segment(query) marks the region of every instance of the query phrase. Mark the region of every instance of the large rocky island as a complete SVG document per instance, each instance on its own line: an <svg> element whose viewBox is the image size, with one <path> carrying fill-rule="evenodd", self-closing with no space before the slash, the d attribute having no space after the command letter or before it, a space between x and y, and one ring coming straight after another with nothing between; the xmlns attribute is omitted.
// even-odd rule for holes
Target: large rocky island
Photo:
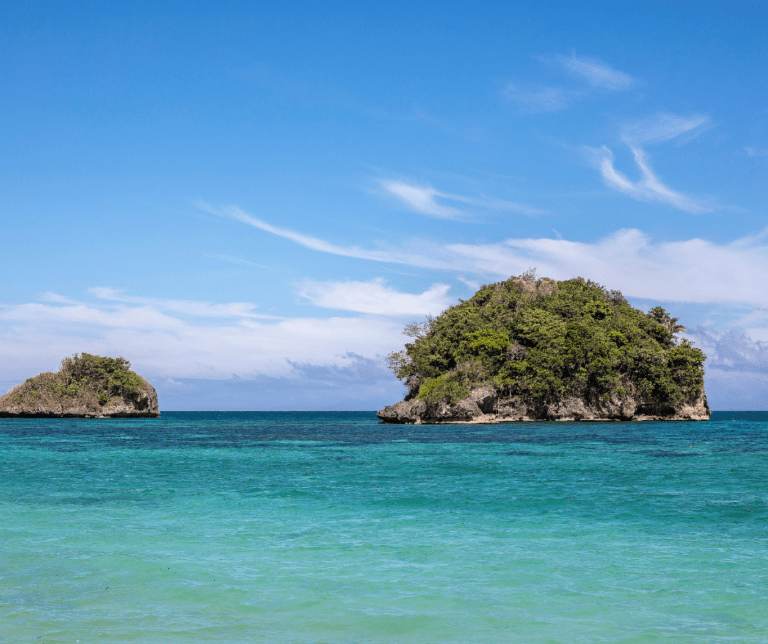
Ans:
<svg viewBox="0 0 768 644"><path fill-rule="evenodd" d="M159 417L157 393L150 383L130 369L130 363L123 358L110 358L83 353L63 360L59 371L43 373L28 379L0 398L0 417L128 418Z"/></svg>
<svg viewBox="0 0 768 644"><path fill-rule="evenodd" d="M557 420L564 421L707 420L711 415L704 390L703 372L704 354L684 339L679 341L675 334L685 329L660 306L645 313L630 306L621 293L580 278L558 282L547 278L537 279L535 270L499 283L484 286L469 300L463 301L434 318L407 326L404 333L413 338L403 351L388 355L389 366L409 389L404 400L377 412L384 423L484 423Z"/></svg>

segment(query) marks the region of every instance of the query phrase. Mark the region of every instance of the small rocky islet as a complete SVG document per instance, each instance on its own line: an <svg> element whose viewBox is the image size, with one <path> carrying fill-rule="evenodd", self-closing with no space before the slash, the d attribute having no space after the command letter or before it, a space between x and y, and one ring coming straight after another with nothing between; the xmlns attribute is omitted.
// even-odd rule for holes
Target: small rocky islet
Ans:
<svg viewBox="0 0 768 644"><path fill-rule="evenodd" d="M45 418L152 418L160 416L157 392L147 380L130 370L130 362L123 358L111 358L82 353L62 360L60 371L42 373L23 382L0 398L0 417Z"/></svg>
<svg viewBox="0 0 768 644"><path fill-rule="evenodd" d="M582 278L560 281L537 277L534 270L504 281L480 287L473 297L450 308L437 317L406 326L404 333L414 339L401 351L388 355L388 365L409 390L404 400L380 410L377 415L384 423L489 423L523 421L555 421L707 420L711 416L704 388L703 352L675 334L686 329L658 305L646 313L629 305L621 293Z"/></svg>

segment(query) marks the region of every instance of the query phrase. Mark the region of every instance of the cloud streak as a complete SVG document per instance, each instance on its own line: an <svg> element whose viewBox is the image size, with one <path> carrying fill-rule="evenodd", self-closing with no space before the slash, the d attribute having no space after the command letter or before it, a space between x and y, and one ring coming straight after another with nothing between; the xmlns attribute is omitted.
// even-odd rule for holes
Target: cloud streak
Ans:
<svg viewBox="0 0 768 644"><path fill-rule="evenodd" d="M552 112L567 108L580 101L600 94L622 92L630 89L638 82L631 75L614 69L607 64L594 58L579 58L574 54L570 56L555 56L541 57L542 61L556 65L576 80L576 86L551 85L539 83L508 82L501 92L505 100L516 103L522 112Z"/></svg>
<svg viewBox="0 0 768 644"><path fill-rule="evenodd" d="M502 91L502 97L506 100L516 104L522 113L546 113L562 110L587 97L590 93L583 90L575 90L536 83L528 83L508 82Z"/></svg>
<svg viewBox="0 0 768 644"><path fill-rule="evenodd" d="M388 263L393 263L432 269L451 269L450 257L441 257L441 249L436 245L423 242L418 244L418 250L388 249L384 250L366 249L355 246L344 247L333 244L321 239L302 234L291 230L273 226L252 216L235 206L216 208L200 202L197 207L211 214L236 220L247 225L288 240L308 249L329 254L357 259Z"/></svg>
<svg viewBox="0 0 768 644"><path fill-rule="evenodd" d="M596 59L583 58L579 59L574 55L567 57L561 56L554 59L564 68L587 82L591 87L603 89L609 91L625 91L635 84L635 79L628 74L616 70Z"/></svg>
<svg viewBox="0 0 768 644"><path fill-rule="evenodd" d="M695 115L686 117L663 113L627 126L622 131L622 139L629 145L635 146L665 142L686 135L690 138L699 134L711 123L709 117L702 115Z"/></svg>
<svg viewBox="0 0 768 644"><path fill-rule="evenodd" d="M768 301L768 282L756 277L768 274L768 228L758 234L722 244L696 238L681 241L657 242L638 229L622 229L595 242L578 242L561 239L537 238L519 238L491 244L421 244L419 254L383 251L369 252L363 251L354 256L372 256L377 261L435 267L460 273L500 279L521 273L531 266L537 266L540 273L556 279L566 279L579 275L591 277L630 296L665 301L767 305ZM347 250L326 242L311 246L316 250L351 257ZM303 240L303 235L291 233L287 238Z"/></svg>
<svg viewBox="0 0 768 644"><path fill-rule="evenodd" d="M598 149L588 148L589 155L599 170L605 184L609 187L628 196L641 201L663 203L682 211L697 214L715 211L712 206L703 201L674 190L665 185L652 170L646 153L639 147L629 146L642 178L636 181L631 180L614 166L614 154L606 145Z"/></svg>
<svg viewBox="0 0 768 644"><path fill-rule="evenodd" d="M436 190L430 186L421 186L400 181L379 181L380 186L389 194L395 197L410 209L420 214L445 219L466 219L466 213L453 207L439 203L438 199L450 198L449 196Z"/></svg>
<svg viewBox="0 0 768 644"><path fill-rule="evenodd" d="M472 216L466 210L442 202L446 201L493 211L509 212L532 216L547 214L547 211L523 204L494 198L476 198L442 192L430 186L395 180L382 180L378 183L386 193L394 197L414 212L428 216L444 219L466 220Z"/></svg>
<svg viewBox="0 0 768 644"><path fill-rule="evenodd" d="M623 129L621 138L630 150L642 178L633 181L615 167L613 151L605 145L599 148L585 148L588 158L593 165L598 168L605 184L609 187L639 201L661 203L691 214L714 212L715 208L710 202L686 195L665 185L652 169L649 158L642 146L646 144L660 143L686 136L690 138L697 135L709 122L708 117L699 115L684 117L667 114L662 114L628 126Z"/></svg>
<svg viewBox="0 0 768 644"><path fill-rule="evenodd" d="M258 306L252 303L240 302L221 304L202 301L182 300L139 297L124 295L122 291L104 287L94 287L89 289L89 293L102 300L125 304L134 305L152 310L174 313L186 316L210 318L245 318L280 319L275 316L253 313Z"/></svg>

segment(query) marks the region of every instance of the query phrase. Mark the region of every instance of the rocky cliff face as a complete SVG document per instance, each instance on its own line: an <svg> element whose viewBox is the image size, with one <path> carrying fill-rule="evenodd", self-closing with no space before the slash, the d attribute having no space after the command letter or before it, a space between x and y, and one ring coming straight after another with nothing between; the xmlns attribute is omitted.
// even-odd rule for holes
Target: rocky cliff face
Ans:
<svg viewBox="0 0 768 644"><path fill-rule="evenodd" d="M128 369L129 363L121 358L116 360L85 354L64 360L60 372L44 373L27 380L0 398L0 418L37 418L151 418L160 416L157 393L153 386L143 378Z"/></svg>
<svg viewBox="0 0 768 644"><path fill-rule="evenodd" d="M540 421L689 421L710 419L710 410L703 390L696 399L677 403L616 397L591 403L579 398L568 398L547 404L526 403L518 398L500 400L495 391L487 387L473 389L468 397L453 404L442 402L430 403L417 399L402 401L378 411L377 415L384 423L415 424L453 424L457 423L490 424L505 422Z"/></svg>

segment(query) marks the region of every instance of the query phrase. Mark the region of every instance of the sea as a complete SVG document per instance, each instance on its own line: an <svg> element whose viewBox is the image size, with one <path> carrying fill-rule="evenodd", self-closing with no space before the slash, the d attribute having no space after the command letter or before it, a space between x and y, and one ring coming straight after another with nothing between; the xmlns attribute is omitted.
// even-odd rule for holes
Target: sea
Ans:
<svg viewBox="0 0 768 644"><path fill-rule="evenodd" d="M0 642L129 643L513 643L532 644L623 643L768 643L768 412L715 412L709 422L527 423L488 425L384 425L370 412L164 412L160 419L0 419Z"/></svg>

